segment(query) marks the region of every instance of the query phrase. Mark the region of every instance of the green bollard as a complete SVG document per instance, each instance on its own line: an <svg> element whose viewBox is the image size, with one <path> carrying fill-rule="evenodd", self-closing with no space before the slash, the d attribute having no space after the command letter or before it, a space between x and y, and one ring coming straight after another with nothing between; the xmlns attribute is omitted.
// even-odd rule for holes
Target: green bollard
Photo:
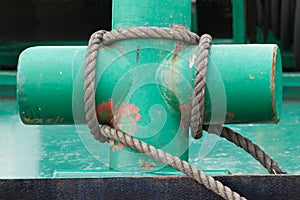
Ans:
<svg viewBox="0 0 300 200"><path fill-rule="evenodd" d="M212 45L210 52L210 60L208 64L207 85L207 90L205 108L205 124L210 123L211 113L211 97L210 92L222 90L213 98L217 101L216 105L226 102L226 114L225 123L277 123L279 120L282 91L281 90L281 64L279 48L275 45ZM74 99L71 98L78 95L75 100L83 104L83 91L83 66L87 47L79 46L71 47L35 47L24 50L19 59L18 72L18 90L17 92L21 119L26 124L64 124L85 123L85 119L83 105L77 103L73 110L72 106ZM104 76L101 67L109 64L114 56L118 56L119 50L117 47L104 47L105 50L100 50L98 65L98 76ZM185 78L188 83L189 92L192 92L193 85L194 69L195 65L193 65L189 73L189 77ZM197 47L190 47L189 52L196 53ZM115 50L115 55L102 53L105 52ZM97 90L99 95L103 90L98 86ZM222 119L219 120L215 119L214 123L222 123ZM149 43L156 42L149 39ZM109 83L105 85L104 92ZM187 70L189 67L181 67ZM184 63L189 66L189 62ZM186 55L180 54L181 57Z"/></svg>
<svg viewBox="0 0 300 200"><path fill-rule="evenodd" d="M113 126L183 159L188 160L188 129L191 106L197 46L184 45L179 42L167 40L138 39L118 42L108 47L101 48L98 55L96 101L98 117L101 123L109 123ZM276 45L212 45L208 65L206 102L205 107L205 123L278 123L281 103L281 63L279 50ZM25 124L63 124L84 123L83 84L83 65L86 51L86 47L36 47L25 50L21 55L19 61L18 84L18 98L21 118ZM161 1L148 1L139 6L137 1L115 0L113 6L113 28L128 27L134 25L178 27L182 28L190 26L190 1L184 0L174 3L170 0L163 1L168 7L161 6ZM157 170L164 166L121 145L111 142L110 167L122 170ZM148 18L154 7L157 14L152 18Z"/></svg>

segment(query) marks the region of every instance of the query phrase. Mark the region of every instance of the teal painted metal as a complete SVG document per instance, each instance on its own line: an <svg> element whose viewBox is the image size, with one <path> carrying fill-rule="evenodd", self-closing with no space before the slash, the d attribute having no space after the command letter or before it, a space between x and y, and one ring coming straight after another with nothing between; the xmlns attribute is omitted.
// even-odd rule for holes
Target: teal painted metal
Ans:
<svg viewBox="0 0 300 200"><path fill-rule="evenodd" d="M272 45L212 45L210 59L208 66L208 91L220 91L219 86L225 87L226 99L226 105L228 112L233 113L235 117L230 114L225 119L227 123L256 123L261 122L270 123L278 120L277 118L280 111L281 95L281 70L280 53L276 46ZM74 116L77 123L84 123L83 94L83 65L86 51L86 47L80 47L37 47L28 49L21 54L19 62L18 81L18 95L20 106L21 117L24 123L31 124L47 124L54 121L59 116L64 119L59 123L66 124L74 124ZM100 57L98 67L98 80L107 81L104 85L98 84L98 95L105 94L107 98L112 97L106 94L112 80L117 81L123 74L128 64L127 57L120 57L118 62L126 60L126 66L117 68L120 73L117 78L116 73L110 74L110 64L118 55L120 51L116 46L111 47L106 47L98 53ZM179 57L183 63L181 68L189 74L186 78L188 87L184 87L187 92L192 92L194 72L194 65L189 69L190 52L196 52L196 47L186 48L186 53L181 53ZM208 93L206 96L206 116L211 115L211 97ZM131 56L136 64L136 52L131 50ZM272 106L272 96L276 97L273 102L277 102L274 108ZM219 99L216 104L220 104L224 101L216 96L215 99ZM147 43L154 45L155 41L150 39ZM144 52L141 49L140 54L142 60ZM164 57L154 66L158 67ZM264 115L257 115L258 112L266 114ZM103 101L97 100L99 105ZM276 89L272 90L274 83ZM72 109L72 100L74 105L74 109ZM174 46L170 45L171 51ZM222 78L221 82L216 80ZM243 86L242 90L240 87L241 83ZM104 71L102 66L106 66Z"/></svg>
<svg viewBox="0 0 300 200"><path fill-rule="evenodd" d="M181 26L190 29L191 27L191 0L179 0L175 1L171 0L165 0L161 1L157 0L145 0L141 1L135 0L114 0L113 3L112 30L113 29L127 28L135 26L147 26L168 27L172 27Z"/></svg>
<svg viewBox="0 0 300 200"><path fill-rule="evenodd" d="M177 41L153 40L131 40L118 42L109 47L101 48L98 55L98 64L96 102L98 116L100 123L107 123L174 155L184 160L188 160L188 130L190 114L195 63L198 47L185 45ZM247 47L235 45L226 47L221 45L212 47L208 74L206 102L206 123L226 123L271 122L278 122L281 102L281 67L280 54L277 46L273 45ZM75 47L47 48L32 48L22 53L19 63L18 94L21 115L24 122L30 124L46 124L71 123L74 119L77 124L84 118L82 95L82 83L76 79L78 73L82 82L82 72L77 71L82 66L86 50L85 47ZM149 1L144 9L135 9L139 6L138 1L131 1L115 0L113 6L113 28L126 28L133 25L156 26L164 26L183 29L190 27L191 2L185 0L174 2L170 0L163 3L173 5L172 9L161 6L161 1ZM161 164L122 145L111 141L110 161L109 167L129 171L154 171L163 168ZM256 95L251 97L251 103L246 94L255 91ZM150 20L148 16L154 9L157 14ZM241 64L247 63L246 70L240 70ZM244 82L242 91L240 87L240 81ZM230 64L227 60L228 56L233 60ZM261 113L258 120L257 113L258 109Z"/></svg>
<svg viewBox="0 0 300 200"><path fill-rule="evenodd" d="M15 179L26 178L30 179L60 177L60 178L81 177L101 177L100 171L109 171L108 164L108 145L97 143L89 133L86 125L81 126L81 133L75 125L49 126L45 125L37 126L24 125L19 118L17 110L17 104L16 100L0 100L0 179ZM293 101L283 101L283 107L282 118L278 125L263 124L255 125L232 125L231 127L262 147L273 158L279 163L281 167L291 175L300 174L300 136L299 132L300 114L300 98ZM190 139L189 160L191 163L199 168L207 170L228 170L233 174L249 174L250 177L254 174L267 174L267 171L255 160L244 151L224 139L220 139L213 135L204 134L203 138L199 140ZM175 174L169 171L159 175ZM143 176L152 176L148 172ZM130 173L126 174L130 177Z"/></svg>
<svg viewBox="0 0 300 200"><path fill-rule="evenodd" d="M15 98L16 96L16 71L0 71L0 99L8 99Z"/></svg>
<svg viewBox="0 0 300 200"><path fill-rule="evenodd" d="M15 100L4 100L0 98L0 164L0 178L47 178L55 176L66 177L89 177L90 172L95 174L90 176L102 177L98 173L100 169L110 171L98 157L106 156L107 149L103 145L96 143L87 144L77 135L78 131L77 127L73 126L24 126L18 118L16 110L17 106ZM300 170L299 162L300 162L299 130L300 110L299 98L295 100L283 102L283 112L282 119L278 125L236 125L232 127L263 147L289 174L299 174ZM211 169L229 169L235 174L264 174L266 172L257 162L244 152L233 145L224 140L219 140L214 135L209 136L205 134L203 139L196 141L191 141L189 156L191 163L200 168ZM70 76L72 80L76 80L76 76L79 69L73 66L82 64L83 57L78 50L73 55L79 54L79 60L75 58L71 59L67 62L75 72ZM291 81L290 76L284 76L284 84L293 85L293 87L287 86L285 88L299 88L300 85L295 84ZM45 87L48 84L40 85L42 89L48 90L52 87L49 81L49 88ZM59 80L55 75L54 80L58 81L56 86L59 92ZM62 59L63 55L56 54L57 58ZM68 174L67 170L74 169L73 173ZM64 67L62 71L53 70L52 72L65 72ZM69 85L66 85L65 92L70 89ZM30 89L36 91L35 86L32 85ZM96 154L86 151L93 149ZM78 171L82 175L73 175ZM38 73L31 76L37 78ZM49 97L53 96L53 93L48 93ZM128 176L133 175L134 177L135 173L129 173ZM87 134L91 141L94 139ZM69 61L74 61L71 65ZM84 133L88 133L87 128ZM48 98L44 96L44 100ZM5 91L0 89L1 92Z"/></svg>
<svg viewBox="0 0 300 200"><path fill-rule="evenodd" d="M298 99L300 99L300 73L298 72L289 72L283 74L283 85L284 91L283 95L285 99L291 100L294 101Z"/></svg>
<svg viewBox="0 0 300 200"><path fill-rule="evenodd" d="M283 76L283 86L286 87L299 87L300 85L300 73L298 72L287 72L289 73L284 73Z"/></svg>
<svg viewBox="0 0 300 200"><path fill-rule="evenodd" d="M113 51L115 54L112 59L107 59L111 64L107 67L102 68L103 72L98 85L106 90L97 91L96 96L100 103L97 104L98 114L100 122L110 124L114 127L122 130L141 139L157 148L167 151L184 160L188 160L188 128L185 117L180 116L182 112L190 112L182 106L188 105L184 98L180 81L171 83L170 77L179 78L176 74L182 71L177 69L183 64L184 60L176 57L181 57L180 52L184 50L183 44L179 42L160 40L131 40L114 43L114 46L119 47L121 51L121 56L117 51ZM186 29L191 29L191 0L180 0L176 1L170 0L146 0L142 2L137 0L113 0L112 29L128 28L135 26L153 26ZM155 171L164 168L163 164L120 144L110 141L111 148L109 165L111 168L130 171ZM101 54L98 58L101 61L105 59Z"/></svg>
<svg viewBox="0 0 300 200"><path fill-rule="evenodd" d="M294 61L294 57L293 48L286 50L283 48L280 40L276 39L272 31L269 30L267 33L267 36L264 42L263 35L264 34L261 28L257 28L256 34L257 42L257 43L264 44L277 44L281 50L282 58L282 66L283 64L284 68L288 68L293 69L295 65Z"/></svg>
<svg viewBox="0 0 300 200"><path fill-rule="evenodd" d="M246 42L247 37L246 34L246 24L245 5L245 0L233 0L232 2L232 6L233 24L233 39L234 43L241 44L247 43Z"/></svg>
<svg viewBox="0 0 300 200"><path fill-rule="evenodd" d="M186 176L185 174L179 171L170 171L170 169L166 168L162 169L162 170L150 173L145 171L131 172L126 171L124 172L117 171L112 169L100 170L56 170L53 175L53 178L104 178L123 177L156 177L161 176L166 177L171 176L175 177L176 176ZM232 174L227 170L204 170L205 173L211 176L224 175Z"/></svg>
<svg viewBox="0 0 300 200"><path fill-rule="evenodd" d="M16 86L16 76L17 72L15 71L0 71L0 85L5 85Z"/></svg>
<svg viewBox="0 0 300 200"><path fill-rule="evenodd" d="M125 48L126 41L118 43L127 54L118 58L119 48L106 47L100 51L97 80L99 80L96 96L100 121L105 121L105 114L110 114L111 110L117 116L122 125L118 125L121 129L142 138L149 142L154 139L154 145L162 148L167 144L172 146L179 141L188 141L188 134L183 135L180 131L187 131L185 115L180 116L180 110L176 110L180 106L189 106L191 100L188 98L179 100L170 98L177 91L185 93L178 94L187 97L192 94L193 79L195 66L189 67L190 61L183 58L190 58L193 51L197 52L197 47L184 49L178 56L179 68L182 74L186 74L186 79L181 79L177 72L173 74L174 79L169 79L169 73L165 79L161 77L163 70L158 66L166 66L158 55L144 57L149 49L140 50L140 61L143 65L136 63L136 51ZM281 68L279 51L275 45L234 45L230 46L214 45L211 49L211 56L208 68L208 92L206 98L206 111L210 111L225 102L224 112L213 119L217 121L221 117L226 118L227 122L277 122L280 111L281 97ZM22 53L19 64L18 93L20 112L24 122L30 124L48 124L71 123L74 118L77 123L84 122L82 68L87 47L37 47L29 49ZM130 151L130 164L152 170L161 167L149 160L134 157L134 153ZM172 143L167 143L160 136L166 132L176 135L177 131L187 139L174 138ZM119 160L127 155L120 155L119 149L124 147L117 144L111 143L113 150L112 154L117 154ZM188 155L184 152L189 147L181 144L180 148L176 145L177 155ZM161 57L166 58L173 58L169 54L173 48L174 42L169 41L170 49ZM160 97L161 93L166 94L165 99L178 101L172 102L167 102L162 98L154 103L155 107L152 102L155 98ZM157 47L157 43L162 41L149 40L147 45ZM129 99L124 97L129 91L128 87L135 91ZM132 111L130 115L126 114L122 116L124 109ZM119 162L111 163L112 167L119 168ZM140 42L129 41L135 48ZM160 88L155 85L156 81L166 87ZM178 87L173 81L182 80L187 82L179 82ZM145 58L154 60L146 64ZM140 74L144 74L147 79L141 79ZM161 90L172 86L177 87L167 90ZM242 81L244 89L239 89ZM153 138L148 139L149 132ZM224 94L226 94L226 102L224 98ZM224 91L220 90L223 85ZM227 57L231 58L229 63ZM131 64L127 63L131 59ZM170 90L175 92L168 93Z"/></svg>
<svg viewBox="0 0 300 200"><path fill-rule="evenodd" d="M0 42L0 65L5 66L17 66L17 64L18 58L20 54L24 49L35 46L66 46L83 45L87 45L87 41L53 41L33 42L22 42L12 41L10 42Z"/></svg>

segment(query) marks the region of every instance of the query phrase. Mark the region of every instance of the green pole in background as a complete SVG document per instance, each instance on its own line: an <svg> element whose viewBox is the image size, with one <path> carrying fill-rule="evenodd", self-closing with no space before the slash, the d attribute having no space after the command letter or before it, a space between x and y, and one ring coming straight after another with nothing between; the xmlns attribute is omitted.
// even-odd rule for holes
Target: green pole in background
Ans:
<svg viewBox="0 0 300 200"><path fill-rule="evenodd" d="M188 129L193 89L193 83L197 46L188 46L176 41L147 39L137 39L117 42L108 47L101 48L98 55L96 101L98 115L100 123L107 123L168 152L187 160L188 156ZM281 103L281 63L279 50L276 45L212 45L208 65L206 102L205 107L205 123L278 123ZM25 50L20 57L19 61L18 84L18 97L21 119L28 124L63 124L84 123L83 82L83 65L86 51L86 47L36 47ZM178 28L190 28L191 2L186 0L182 0L175 3L171 0L159 1L144 1L140 6L140 1L124 0L115 0L113 6L113 28L123 28L140 25L145 26L158 26ZM157 170L161 168L160 164L121 145L111 142L110 167L128 171L145 170Z"/></svg>
<svg viewBox="0 0 300 200"><path fill-rule="evenodd" d="M246 1L244 0L232 0L232 7L233 25L233 37L234 43L238 44L242 44L246 43L247 36L246 35L246 12L245 8Z"/></svg>

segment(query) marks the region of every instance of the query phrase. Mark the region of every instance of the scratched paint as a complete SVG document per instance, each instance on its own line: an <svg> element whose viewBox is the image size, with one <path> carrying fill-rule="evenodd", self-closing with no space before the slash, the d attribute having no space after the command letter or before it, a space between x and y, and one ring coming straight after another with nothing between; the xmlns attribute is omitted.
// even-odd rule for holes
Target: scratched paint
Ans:
<svg viewBox="0 0 300 200"><path fill-rule="evenodd" d="M234 113L230 112L226 112L228 122L232 121L234 119L235 115Z"/></svg>
<svg viewBox="0 0 300 200"><path fill-rule="evenodd" d="M60 116L56 116L58 117L54 119L48 119L38 118L30 119L32 118L23 117L22 120L24 123L29 124L40 124L38 125L44 124L51 125L58 124L62 124L64 120L65 119Z"/></svg>
<svg viewBox="0 0 300 200"><path fill-rule="evenodd" d="M189 104L182 104L184 105L180 105L178 108L181 114L181 117L180 126L182 130L182 133L186 132L188 130L190 123L191 109L191 105Z"/></svg>
<svg viewBox="0 0 300 200"><path fill-rule="evenodd" d="M137 126L137 122L141 119L141 114L140 116L139 111L140 109L133 104L125 104L123 103L119 106L114 104L113 100L109 98L109 100L98 105L96 109L99 122L102 124L107 124L115 128L116 129L121 130L131 135L135 134L138 130ZM124 148L124 145L118 143L110 139L109 144L113 151Z"/></svg>
<svg viewBox="0 0 300 200"><path fill-rule="evenodd" d="M190 69L194 66L196 57L193 53L190 57L189 66Z"/></svg>
<svg viewBox="0 0 300 200"><path fill-rule="evenodd" d="M272 107L274 111L275 109L275 88L274 81L275 75L275 71L276 55L276 47L273 52L272 61L271 79L270 82L271 80L270 86L271 84L272 101Z"/></svg>

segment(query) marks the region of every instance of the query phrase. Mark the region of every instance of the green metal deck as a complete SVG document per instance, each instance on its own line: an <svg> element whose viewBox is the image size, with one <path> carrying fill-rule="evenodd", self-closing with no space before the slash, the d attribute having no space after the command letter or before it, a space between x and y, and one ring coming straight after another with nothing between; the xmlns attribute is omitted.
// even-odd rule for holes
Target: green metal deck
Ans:
<svg viewBox="0 0 300 200"><path fill-rule="evenodd" d="M1 129L0 146L0 179L9 178L41 178L62 177L66 178L71 177L101 177L105 171L109 171L107 166L108 162L109 148L107 144L100 144L93 139L85 125L78 127L72 125L58 126L34 126L24 125L18 116L16 99L2 99L0 101L0 125ZM300 174L300 136L299 132L300 116L300 100L285 100L283 103L283 110L281 120L278 125L231 125L230 127L248 137L263 148L273 158L277 161L283 169L290 174ZM233 174L267 174L267 171L255 160L245 152L227 141L216 136L206 134L200 141L190 140L190 162L198 167L202 169L207 170L213 174L223 174L229 172ZM134 174L128 173L123 176L133 176ZM105 176L113 176L112 172ZM80 133L76 132L80 129Z"/></svg>

